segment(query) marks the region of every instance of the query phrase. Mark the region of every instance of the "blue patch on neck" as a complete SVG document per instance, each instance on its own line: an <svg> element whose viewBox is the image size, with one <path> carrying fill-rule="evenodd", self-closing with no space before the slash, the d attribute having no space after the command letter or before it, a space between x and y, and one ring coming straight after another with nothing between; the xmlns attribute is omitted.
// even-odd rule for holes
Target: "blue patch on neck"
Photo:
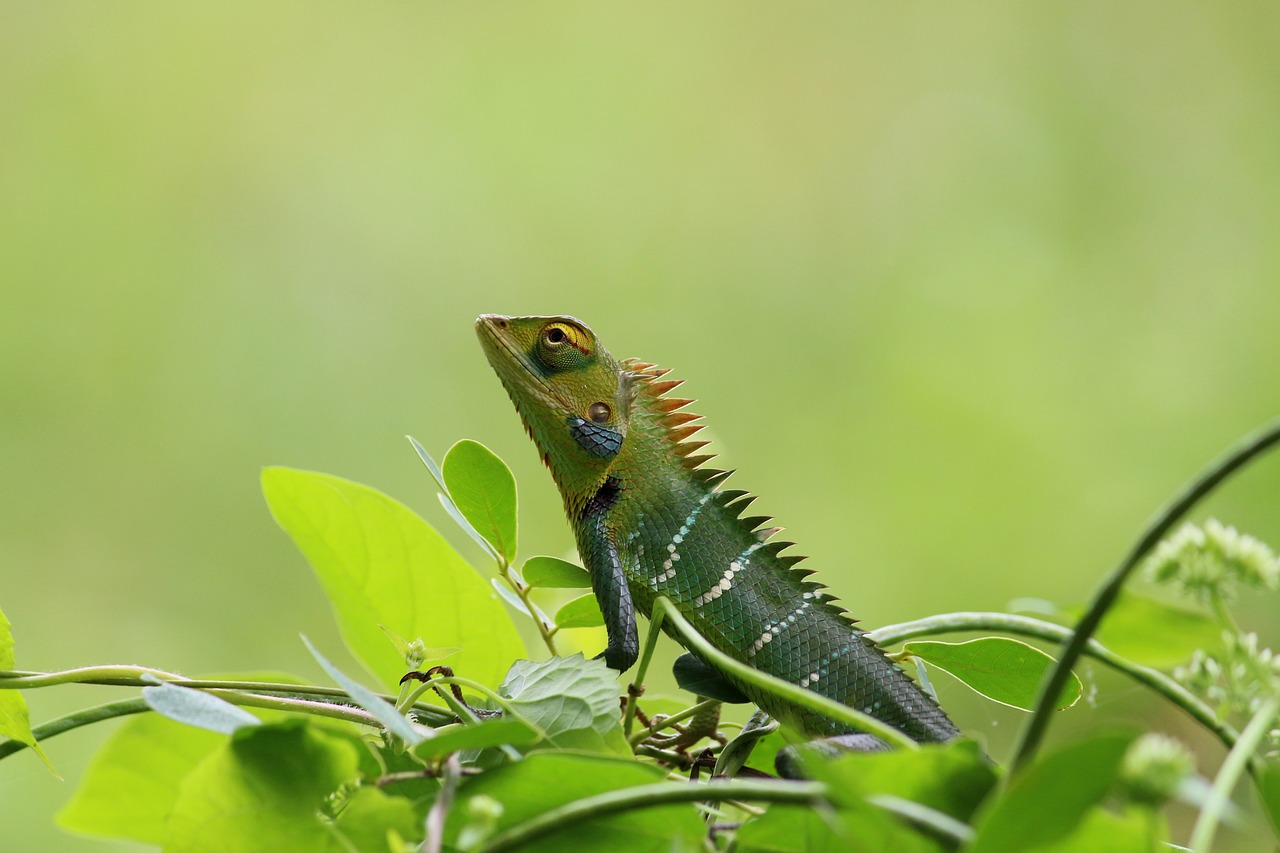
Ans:
<svg viewBox="0 0 1280 853"><path fill-rule="evenodd" d="M589 421L579 417L570 417L567 422L571 433L580 445L591 454L601 458L608 459L616 455L621 448L623 437L618 433L606 427Z"/></svg>

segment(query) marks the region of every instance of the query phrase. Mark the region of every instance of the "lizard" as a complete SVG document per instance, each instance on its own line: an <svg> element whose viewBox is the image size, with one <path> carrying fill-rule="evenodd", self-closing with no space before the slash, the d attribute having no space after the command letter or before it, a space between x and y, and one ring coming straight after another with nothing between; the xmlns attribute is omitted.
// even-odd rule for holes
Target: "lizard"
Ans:
<svg viewBox="0 0 1280 853"><path fill-rule="evenodd" d="M611 669L626 672L639 655L637 612L649 618L656 596L666 596L707 641L733 659L861 711L897 729L918 742L946 742L960 734L942 708L866 636L828 590L797 564L805 558L781 553L795 543L775 540L769 517L742 517L754 495L720 486L732 472L709 466L711 456L698 453L708 442L693 438L703 425L686 407L695 401L670 394L683 382L667 378L669 371L637 359L615 360L588 326L571 316L506 316L485 313L476 320L476 330L485 353L553 477L604 618L608 644L600 656ZM751 701L771 716L815 740L845 741L855 750L887 747L853 728L734 679L689 653L676 662L703 683L722 684L706 694L729 701Z"/></svg>

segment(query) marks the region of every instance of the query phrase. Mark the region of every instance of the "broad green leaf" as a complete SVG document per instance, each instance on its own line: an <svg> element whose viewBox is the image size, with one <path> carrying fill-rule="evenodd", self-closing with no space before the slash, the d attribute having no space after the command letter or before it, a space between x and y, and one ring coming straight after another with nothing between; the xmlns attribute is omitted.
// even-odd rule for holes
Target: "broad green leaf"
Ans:
<svg viewBox="0 0 1280 853"><path fill-rule="evenodd" d="M6 738L18 741L30 747L52 773L61 778L36 740L31 730L27 705L21 692L16 689L0 689L0 738ZM15 669L14 643L11 631L11 624L0 610L0 670L10 670Z"/></svg>
<svg viewBox="0 0 1280 853"><path fill-rule="evenodd" d="M125 720L93 756L71 800L57 816L57 823L64 829L81 834L159 844L164 840L165 821L176 801L181 780L203 759L227 740L224 736L178 723L155 714L142 714Z"/></svg>
<svg viewBox="0 0 1280 853"><path fill-rule="evenodd" d="M356 749L350 743L326 735L298 721L240 729L226 744L209 755L184 779L166 829L164 848L167 853L221 853L232 850L242 853L272 853L289 849L314 853L344 853L345 846L331 823L319 816L322 806L332 793L355 777L358 765Z"/></svg>
<svg viewBox="0 0 1280 853"><path fill-rule="evenodd" d="M347 693L356 704L371 714L390 732L410 745L418 744L427 736L420 731L390 703L343 673L323 656L310 642L307 638L303 637L303 641L309 651L328 675Z"/></svg>
<svg viewBox="0 0 1280 853"><path fill-rule="evenodd" d="M542 734L523 721L508 717L488 720L475 724L456 725L439 729L436 736L417 744L411 752L420 759L427 760L461 750L490 748L504 745L522 746L532 744L542 739Z"/></svg>
<svg viewBox="0 0 1280 853"><path fill-rule="evenodd" d="M1047 654L1022 642L1003 637L986 637L958 643L931 641L918 641L905 644L904 651L921 659L950 674L975 691L999 703L1024 710L1031 710L1034 706L1041 681L1054 659ZM1072 673L1058 698L1057 709L1071 707L1079 698L1082 691L1079 679Z"/></svg>
<svg viewBox="0 0 1280 853"><path fill-rule="evenodd" d="M1087 812L1078 826L1068 836L1053 843L1028 848L1021 853L1163 853L1175 848L1163 843L1168 838L1163 819L1159 813L1151 814L1138 809L1132 809L1121 815L1116 815L1095 806Z"/></svg>
<svg viewBox="0 0 1280 853"><path fill-rule="evenodd" d="M1019 775L999 800L985 805L976 822L977 835L966 853L1022 853L1038 845L1051 844L1069 836L1093 806L1099 803L1111 788L1126 751L1135 736L1131 733L1105 733L1070 745L1048 756Z"/></svg>
<svg viewBox="0 0 1280 853"><path fill-rule="evenodd" d="M450 814L465 815L471 800L487 796L503 806L495 828L500 832L561 805L609 791L663 781L666 775L664 770L638 763L634 759L567 752L535 752L524 759L464 780ZM702 849L699 843L706 829L692 804L673 804L623 813L577 824L544 836L520 848L523 853L570 850L579 853L665 853L675 850ZM455 843L462 820L446 822L446 846Z"/></svg>
<svg viewBox="0 0 1280 853"><path fill-rule="evenodd" d="M207 756L226 742L225 736L181 724L155 714L143 714L125 719L93 756L70 802L59 813L57 823L68 831L102 837L128 839L155 844L163 842L165 821L174 806L182 779ZM222 674L214 677L237 680L303 684L302 680L287 674L268 672ZM359 744L360 736L352 725L334 720L317 720L312 724L331 734ZM259 708L254 712L268 722L289 719L289 713ZM366 772L377 772L372 766Z"/></svg>
<svg viewBox="0 0 1280 853"><path fill-rule="evenodd" d="M1216 651L1222 649L1222 628L1215 620L1201 612L1168 604L1127 591L1122 591L1099 627L1095 639L1113 652L1143 665L1155 668L1168 669L1188 661L1195 650ZM1074 624L1083 613L1082 605L1064 609L1062 614L1067 624Z"/></svg>
<svg viewBox="0 0 1280 853"><path fill-rule="evenodd" d="M508 563L513 562L516 555L517 504L515 480L506 464L482 444L471 440L461 440L446 453L442 468L449 495L462 514Z"/></svg>
<svg viewBox="0 0 1280 853"><path fill-rule="evenodd" d="M830 760L808 761L805 765L808 775L816 781L826 782L831 788L833 801L842 807L852 800L875 795L889 795L916 802L967 823L997 780L994 769L973 741L955 741L948 744L925 744L918 750L870 753L853 753Z"/></svg>
<svg viewBox="0 0 1280 853"><path fill-rule="evenodd" d="M556 657L544 662L516 661L499 690L500 694L511 700L514 709L522 718L547 734L547 744L560 748L631 754L621 731L619 695L616 672L608 668L602 660L585 660L580 654L568 658Z"/></svg>
<svg viewBox="0 0 1280 853"><path fill-rule="evenodd" d="M603 616L598 602L592 592L571 600L558 610L555 617L555 624L562 628L583 628L598 627L604 624Z"/></svg>
<svg viewBox="0 0 1280 853"><path fill-rule="evenodd" d="M142 696L147 705L155 711L177 722L221 734L230 734L242 727L260 725L261 720L248 711L207 692L170 684L162 684L143 688Z"/></svg>
<svg viewBox="0 0 1280 853"><path fill-rule="evenodd" d="M392 850L403 851L404 847L392 848L388 842L388 831L393 831L405 840L419 841L423 835L422 823L415 811L413 803L405 797L390 795L375 787L365 785L356 790L337 818L336 827L341 836L359 853L388 853Z"/></svg>
<svg viewBox="0 0 1280 853"><path fill-rule="evenodd" d="M489 684L498 682L511 661L526 654L512 621L489 586L434 529L405 506L371 488L333 476L278 467L263 470L262 485L273 515L310 562L335 610L344 639L354 655L384 684L395 685L405 670L404 660L379 629L380 624L404 637L420 638L430 646L462 648L448 662L459 674Z"/></svg>
<svg viewBox="0 0 1280 853"><path fill-rule="evenodd" d="M583 568L567 561L548 556L534 556L525 561L523 568L524 579L530 586L544 588L591 588L591 575Z"/></svg>

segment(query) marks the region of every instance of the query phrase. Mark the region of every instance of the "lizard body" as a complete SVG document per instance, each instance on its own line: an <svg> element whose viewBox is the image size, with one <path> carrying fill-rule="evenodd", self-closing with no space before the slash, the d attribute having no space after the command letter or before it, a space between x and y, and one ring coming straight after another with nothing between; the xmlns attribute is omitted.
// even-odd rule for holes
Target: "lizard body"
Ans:
<svg viewBox="0 0 1280 853"><path fill-rule="evenodd" d="M712 645L738 661L861 710L923 742L947 741L959 733L938 705L861 632L823 587L796 565L802 558L781 553L792 543L770 541L778 529L765 526L769 518L741 516L753 497L740 490L719 488L729 473L708 466L693 435L700 427L683 407L692 402L669 395L680 382L665 379L666 371L637 360L615 360L588 327L572 317L507 317L484 314L475 324L487 357L503 383L556 482L605 619L609 643L602 655L608 665L623 672L635 662L639 649L635 612L649 616L655 596L665 595ZM850 734L855 730L725 676L729 682L772 716L815 738Z"/></svg>

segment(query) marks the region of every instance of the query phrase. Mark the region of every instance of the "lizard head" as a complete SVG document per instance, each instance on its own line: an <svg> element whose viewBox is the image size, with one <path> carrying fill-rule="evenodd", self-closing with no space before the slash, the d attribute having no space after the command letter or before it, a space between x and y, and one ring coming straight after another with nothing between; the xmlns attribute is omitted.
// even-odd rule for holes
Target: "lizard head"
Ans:
<svg viewBox="0 0 1280 853"><path fill-rule="evenodd" d="M477 318L476 329L487 358L501 380L569 506L580 506L600 487L625 438L632 399L631 375L600 343L596 335L583 323L569 316L537 316L515 317L487 314Z"/></svg>

